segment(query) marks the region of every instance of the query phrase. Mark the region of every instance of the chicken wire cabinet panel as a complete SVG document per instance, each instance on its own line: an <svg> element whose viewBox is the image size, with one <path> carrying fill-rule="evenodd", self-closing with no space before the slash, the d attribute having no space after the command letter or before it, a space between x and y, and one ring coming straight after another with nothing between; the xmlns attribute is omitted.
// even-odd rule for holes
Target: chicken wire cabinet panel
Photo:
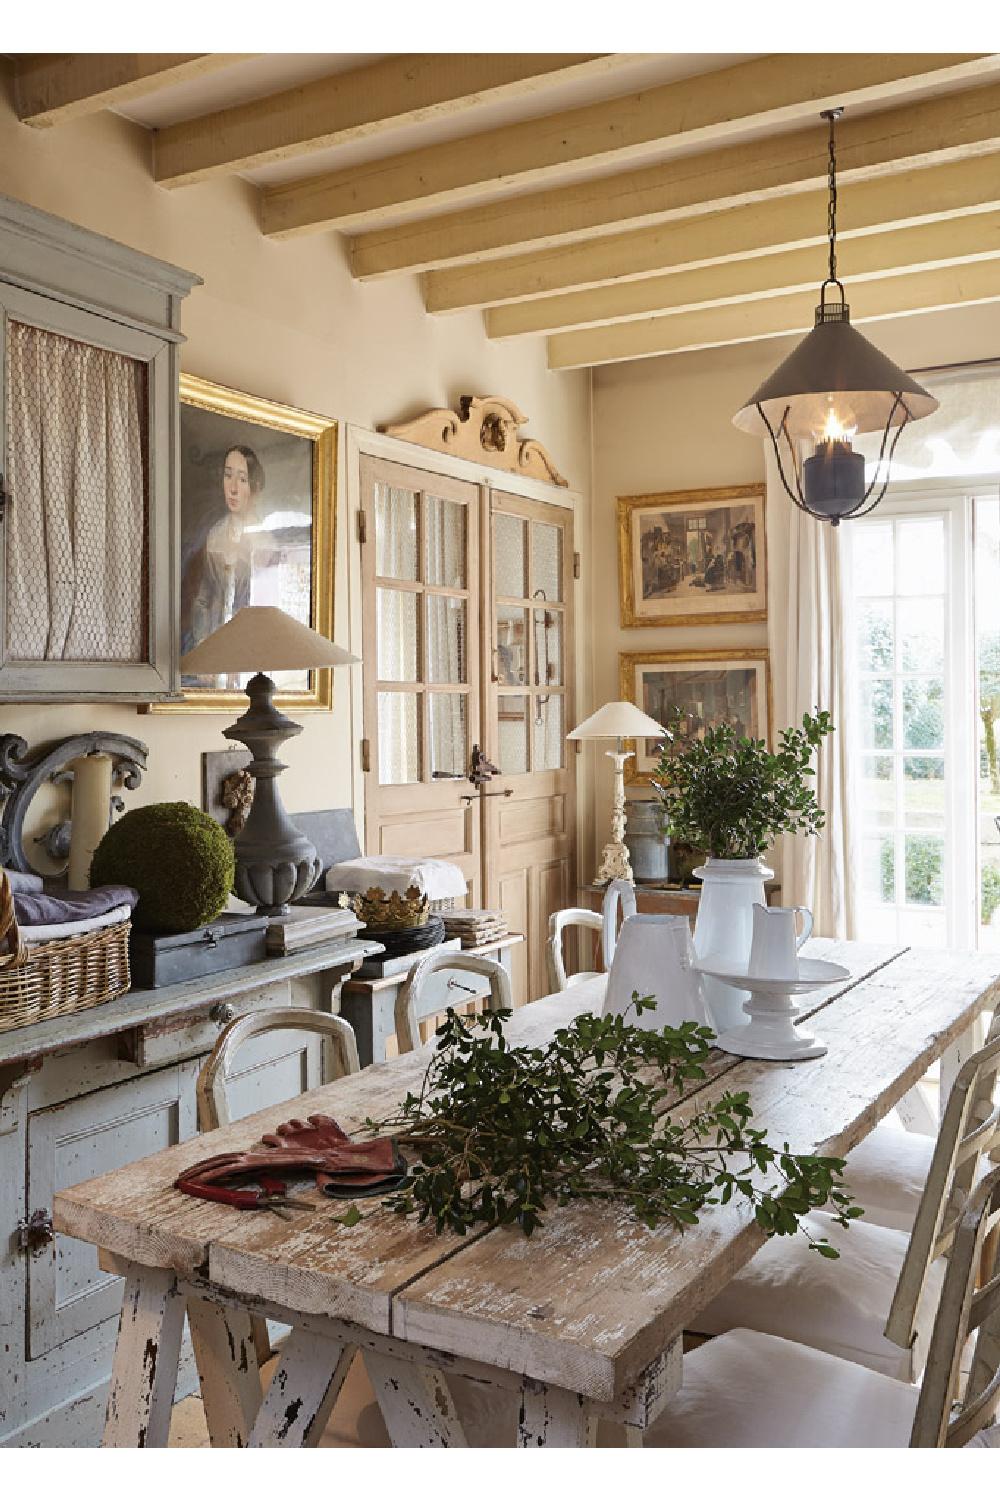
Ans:
<svg viewBox="0 0 1000 1500"><path fill-rule="evenodd" d="M198 278L17 202L0 196L0 308L3 368L0 390L2 558L0 562L0 695L8 701L61 700L153 701L179 691L177 603L179 307Z"/></svg>

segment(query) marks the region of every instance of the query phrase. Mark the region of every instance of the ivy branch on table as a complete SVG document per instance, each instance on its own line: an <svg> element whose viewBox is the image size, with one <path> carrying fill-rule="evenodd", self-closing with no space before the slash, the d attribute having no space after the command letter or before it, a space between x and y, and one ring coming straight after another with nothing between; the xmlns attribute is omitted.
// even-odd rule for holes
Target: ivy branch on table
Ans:
<svg viewBox="0 0 1000 1500"><path fill-rule="evenodd" d="M394 1135L411 1161L406 1179L384 1202L395 1211L461 1234L477 1226L516 1224L529 1236L542 1220L548 1205L583 1200L623 1203L649 1227L665 1221L684 1231L706 1207L743 1195L752 1205L757 1222L769 1235L794 1233L806 1212L824 1206L843 1225L861 1214L841 1184L844 1160L777 1149L753 1126L748 1092L727 1092L708 1106L670 1113L684 1097L685 1084L706 1079L705 1063L715 1034L691 1021L657 1031L630 1024L623 1016L580 1015L543 1047L510 1046L503 1031L510 1010L466 1018L450 1009L437 1031L437 1044L418 1095L409 1093L395 1114L367 1126ZM759 1175L776 1171L781 1183L772 1191L759 1186ZM821 1255L838 1258L832 1245L807 1235ZM655 1004L633 995L637 1013Z"/></svg>

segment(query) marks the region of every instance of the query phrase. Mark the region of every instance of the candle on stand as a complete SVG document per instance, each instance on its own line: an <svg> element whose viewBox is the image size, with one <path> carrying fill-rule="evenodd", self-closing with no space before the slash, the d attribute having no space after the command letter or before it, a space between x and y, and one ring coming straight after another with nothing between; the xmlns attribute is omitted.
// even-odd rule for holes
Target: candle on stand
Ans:
<svg viewBox="0 0 1000 1500"><path fill-rule="evenodd" d="M71 830L68 881L70 890L84 890L89 888L89 872L94 851L109 828L112 772L112 758L104 753L78 757L73 763Z"/></svg>

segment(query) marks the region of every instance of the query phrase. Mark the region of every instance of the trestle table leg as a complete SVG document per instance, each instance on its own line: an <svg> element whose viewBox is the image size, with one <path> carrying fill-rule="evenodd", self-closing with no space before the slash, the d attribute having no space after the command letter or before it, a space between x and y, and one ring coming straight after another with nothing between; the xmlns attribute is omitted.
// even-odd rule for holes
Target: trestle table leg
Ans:
<svg viewBox="0 0 1000 1500"><path fill-rule="evenodd" d="M344 1341L295 1328L284 1343L282 1356L273 1376L250 1434L248 1446L252 1448L312 1448L317 1446L355 1354L355 1346Z"/></svg>
<svg viewBox="0 0 1000 1500"><path fill-rule="evenodd" d="M188 1302L188 1318L198 1370L202 1397L211 1446L221 1448L244 1448L261 1405L262 1396L252 1317L244 1309L223 1307L192 1296Z"/></svg>
<svg viewBox="0 0 1000 1500"><path fill-rule="evenodd" d="M525 1377L522 1386L518 1430L518 1447L525 1448L548 1446L559 1447L591 1447L596 1445L597 1419L589 1414L587 1401L582 1395Z"/></svg>
<svg viewBox="0 0 1000 1500"><path fill-rule="evenodd" d="M176 1274L169 1270L133 1266L126 1277L120 1323L110 1383L103 1446L126 1448L166 1447L185 1315L185 1296L178 1290Z"/></svg>
<svg viewBox="0 0 1000 1500"><path fill-rule="evenodd" d="M366 1349L363 1356L369 1377L379 1403L393 1447L446 1448L467 1446L454 1403L443 1376L437 1370Z"/></svg>

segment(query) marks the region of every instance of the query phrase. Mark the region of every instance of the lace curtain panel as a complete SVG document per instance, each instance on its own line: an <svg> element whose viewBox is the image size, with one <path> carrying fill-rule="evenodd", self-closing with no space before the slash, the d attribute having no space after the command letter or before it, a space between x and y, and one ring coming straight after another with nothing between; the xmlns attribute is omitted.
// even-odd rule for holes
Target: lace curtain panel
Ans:
<svg viewBox="0 0 1000 1500"><path fill-rule="evenodd" d="M137 662L146 660L147 482L145 455L146 379L144 365L130 358L28 325L8 322L6 396L10 501L6 568L8 657L15 660Z"/></svg>

